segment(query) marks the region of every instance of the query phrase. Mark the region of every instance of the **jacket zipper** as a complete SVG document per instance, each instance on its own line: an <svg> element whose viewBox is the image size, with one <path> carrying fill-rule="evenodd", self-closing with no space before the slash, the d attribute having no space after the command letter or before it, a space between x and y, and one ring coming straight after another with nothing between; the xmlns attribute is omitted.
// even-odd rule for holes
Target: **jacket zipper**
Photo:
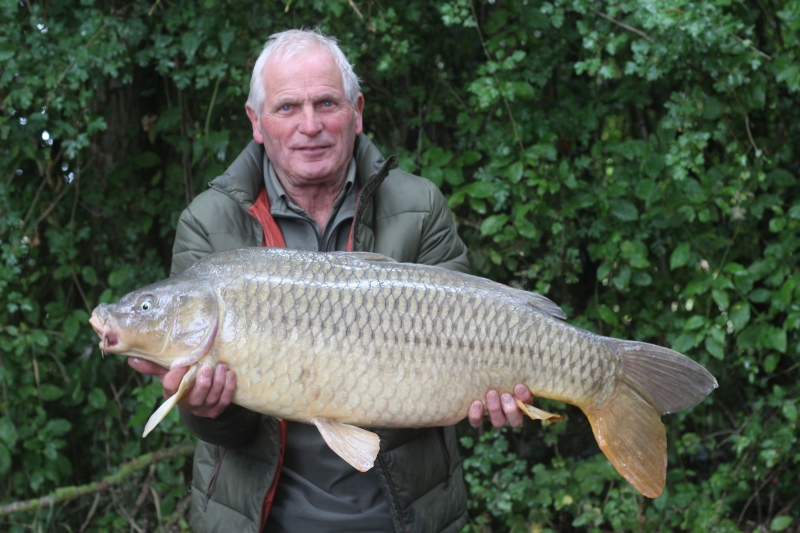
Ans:
<svg viewBox="0 0 800 533"><path fill-rule="evenodd" d="M383 458L380 452L377 457L391 490L393 499L393 503L397 511L398 517L398 522L400 523L403 533L409 533L405 523L396 489Z"/></svg>

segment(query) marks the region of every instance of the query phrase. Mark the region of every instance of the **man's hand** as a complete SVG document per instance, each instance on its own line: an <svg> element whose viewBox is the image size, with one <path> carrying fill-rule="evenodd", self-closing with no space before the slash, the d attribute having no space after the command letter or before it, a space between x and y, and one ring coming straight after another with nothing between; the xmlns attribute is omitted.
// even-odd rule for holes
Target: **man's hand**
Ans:
<svg viewBox="0 0 800 533"><path fill-rule="evenodd" d="M231 402L236 385L235 373L227 370L226 364L218 364L215 371L211 366L204 366L199 370L194 384L187 394L178 402L179 407L183 410L200 417L215 418L221 414ZM135 370L145 374L157 376L162 381L164 398L168 398L174 395L189 367L184 367L168 370L154 363L138 358L128 358L128 364Z"/></svg>
<svg viewBox="0 0 800 533"><path fill-rule="evenodd" d="M520 410L515 400L515 397L524 403L530 402L533 398L527 386L523 384L517 384L514 389L514 396L508 393L498 394L497 390L490 390L486 396L486 406L489 414L489 418L493 426L499 428L503 426L507 421L513 427L519 427L523 421L523 414ZM479 399L472 403L468 412L468 417L470 425L474 428L478 427L483 423L484 405Z"/></svg>

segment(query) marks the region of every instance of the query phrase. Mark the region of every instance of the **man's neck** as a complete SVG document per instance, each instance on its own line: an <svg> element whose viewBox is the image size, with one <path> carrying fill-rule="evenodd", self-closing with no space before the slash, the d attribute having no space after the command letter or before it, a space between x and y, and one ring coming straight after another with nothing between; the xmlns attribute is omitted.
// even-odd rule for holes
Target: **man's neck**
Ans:
<svg viewBox="0 0 800 533"><path fill-rule="evenodd" d="M283 178L276 172L283 188L291 200L317 222L320 232L324 231L325 226L331 214L335 202L342 190L346 180L347 168L337 180L330 180L319 184L298 186L290 181Z"/></svg>

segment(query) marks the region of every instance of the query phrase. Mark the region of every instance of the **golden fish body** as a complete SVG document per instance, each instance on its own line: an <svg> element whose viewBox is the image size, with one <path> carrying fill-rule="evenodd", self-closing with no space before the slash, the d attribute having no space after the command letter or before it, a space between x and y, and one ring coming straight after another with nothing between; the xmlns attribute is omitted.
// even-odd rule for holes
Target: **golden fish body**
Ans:
<svg viewBox="0 0 800 533"><path fill-rule="evenodd" d="M656 496L663 488L666 462L666 439L659 415L696 405L717 385L713 377L698 364L672 350L651 345L602 337L563 322L561 310L547 298L479 278L430 266L397 263L376 254L319 253L279 249L253 248L212 254L177 276L131 293L112 306L99 306L91 318L104 350L146 358L168 367L193 365L179 392L154 415L146 431L150 431L189 387L199 365L225 363L238 376L234 402L261 413L316 424L331 447L357 468L368 469L377 451L374 434L356 427L414 427L450 425L466 417L469 405L492 389L510 393L516 383L525 383L535 395L560 400L580 407L588 415L601 448L625 477L647 496ZM366 458L350 445L347 438L365 442Z"/></svg>

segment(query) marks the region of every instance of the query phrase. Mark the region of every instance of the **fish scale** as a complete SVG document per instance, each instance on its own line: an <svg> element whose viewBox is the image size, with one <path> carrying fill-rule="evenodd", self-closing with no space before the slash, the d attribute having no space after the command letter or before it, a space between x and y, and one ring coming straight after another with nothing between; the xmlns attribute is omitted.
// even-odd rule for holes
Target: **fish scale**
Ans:
<svg viewBox="0 0 800 533"><path fill-rule="evenodd" d="M695 406L717 385L708 371L675 351L648 344L602 337L565 323L563 312L547 298L473 276L430 266L397 263L376 254L319 253L278 249L251 248L211 254L177 276L126 295L116 304L98 306L90 320L101 339L102 350L138 356L166 366L190 366L176 394L157 410L144 429L146 435L190 387L200 365L225 363L238 377L233 402L258 412L316 424L329 446L344 459L360 470L371 468L379 447L378 436L359 427L421 427L453 424L466 416L470 405L491 390L510 393L517 382L526 384L533 394L578 405L588 417L600 447L621 474L646 496L656 497L665 483L666 437L660 414ZM557 416L523 404L524 411L533 418L561 419Z"/></svg>

